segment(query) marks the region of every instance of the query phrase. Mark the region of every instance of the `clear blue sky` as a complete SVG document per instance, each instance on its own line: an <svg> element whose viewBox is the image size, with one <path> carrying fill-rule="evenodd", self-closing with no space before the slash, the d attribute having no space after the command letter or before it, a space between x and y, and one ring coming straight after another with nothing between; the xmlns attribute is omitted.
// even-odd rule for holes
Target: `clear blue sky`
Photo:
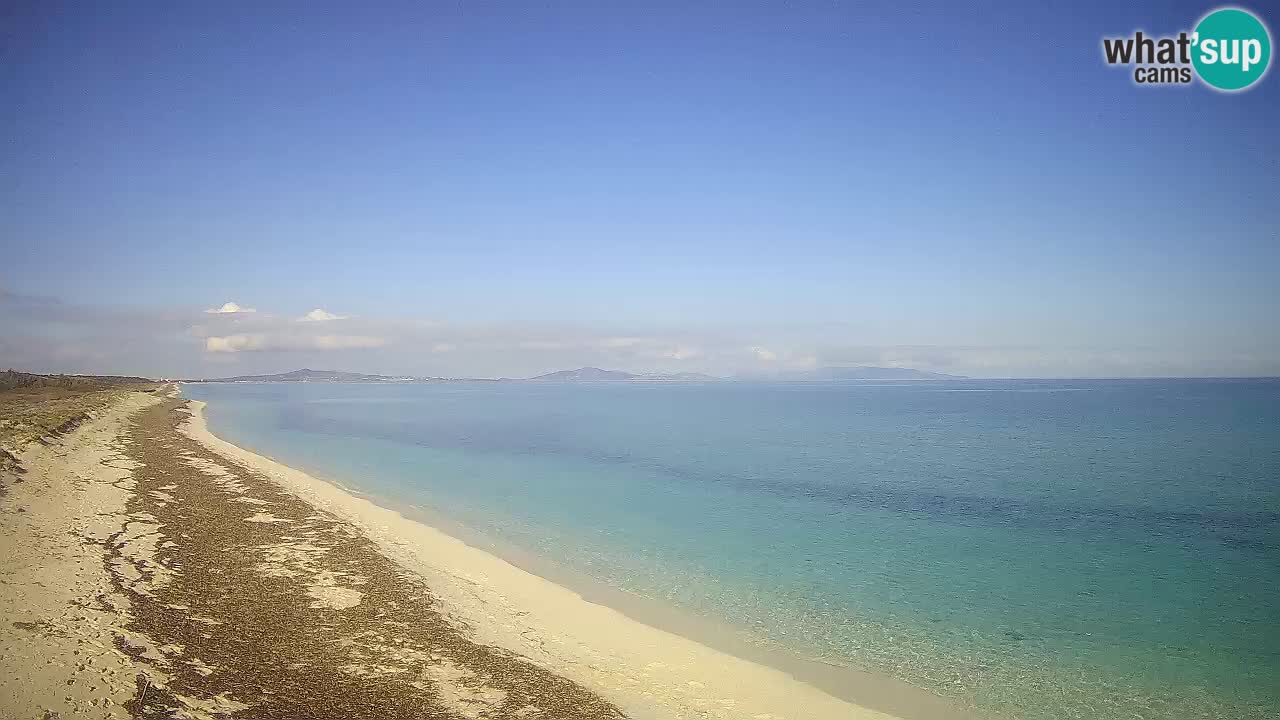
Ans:
<svg viewBox="0 0 1280 720"><path fill-rule="evenodd" d="M396 372L511 375L586 363L731 373L816 364L904 364L990 375L1280 374L1280 80L1274 70L1250 92L1226 95L1201 87L1141 88L1101 60L1101 36L1187 31L1212 3L1071 3L1050 10L1025 4L641 3L394 3L388 5L123 3L6 6L0 39L0 129L0 290L0 362L65 370L199 374L212 369L283 370L304 364ZM300 326L295 319L315 307L348 319ZM202 312L230 301L259 311L225 318ZM1275 33L1278 7L1256 5ZM250 337L218 347L209 337Z"/></svg>

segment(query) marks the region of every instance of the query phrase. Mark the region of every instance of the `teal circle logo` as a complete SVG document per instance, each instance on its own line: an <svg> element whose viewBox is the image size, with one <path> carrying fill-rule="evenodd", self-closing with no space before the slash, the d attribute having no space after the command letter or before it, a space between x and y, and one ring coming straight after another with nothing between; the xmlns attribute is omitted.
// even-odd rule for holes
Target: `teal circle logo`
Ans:
<svg viewBox="0 0 1280 720"><path fill-rule="evenodd" d="M1199 77L1210 86L1223 91L1235 91L1244 89L1258 81L1266 73L1271 54L1271 38L1265 25L1251 13L1237 8L1223 8L1208 14L1196 26L1192 41L1194 47L1192 61Z"/></svg>

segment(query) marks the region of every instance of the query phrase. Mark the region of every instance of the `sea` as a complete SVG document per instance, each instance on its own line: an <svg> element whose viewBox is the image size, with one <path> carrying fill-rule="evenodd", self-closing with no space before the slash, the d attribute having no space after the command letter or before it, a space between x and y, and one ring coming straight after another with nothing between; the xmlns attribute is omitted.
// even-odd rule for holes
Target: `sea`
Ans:
<svg viewBox="0 0 1280 720"><path fill-rule="evenodd" d="M621 593L727 628L761 651L888 676L943 696L983 717L1104 719L1280 718L1280 379L1153 379L1149 380L979 380L880 382L535 383L342 384L294 383L184 384L183 395L207 402L209 428L222 438L400 508L427 510L474 534Z"/></svg>

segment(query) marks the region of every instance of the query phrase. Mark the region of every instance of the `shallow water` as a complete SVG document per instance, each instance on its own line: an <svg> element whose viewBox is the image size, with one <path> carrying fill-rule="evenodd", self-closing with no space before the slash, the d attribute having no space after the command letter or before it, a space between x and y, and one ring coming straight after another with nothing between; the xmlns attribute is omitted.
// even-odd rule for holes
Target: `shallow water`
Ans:
<svg viewBox="0 0 1280 720"><path fill-rule="evenodd" d="M989 711L1027 718L1261 718L1280 712L1280 380L1150 380L1146 381L994 381L875 383L567 385L502 383L419 385L252 384L183 386L186 396L208 401L209 427L223 438L361 491L436 510L482 534L537 554L610 586L734 625L749 639L817 659L887 673Z"/></svg>

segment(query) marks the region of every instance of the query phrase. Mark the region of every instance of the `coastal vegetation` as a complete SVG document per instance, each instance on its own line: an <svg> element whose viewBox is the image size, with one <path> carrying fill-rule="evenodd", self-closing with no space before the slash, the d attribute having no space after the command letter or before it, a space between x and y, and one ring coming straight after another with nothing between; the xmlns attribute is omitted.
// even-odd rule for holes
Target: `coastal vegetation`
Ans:
<svg viewBox="0 0 1280 720"><path fill-rule="evenodd" d="M0 373L0 472L5 475L22 473L16 457L28 445L43 438L61 435L75 428L94 412L109 405L124 392L136 390L154 391L161 384L142 377L113 376L47 375L21 372L10 369Z"/></svg>

